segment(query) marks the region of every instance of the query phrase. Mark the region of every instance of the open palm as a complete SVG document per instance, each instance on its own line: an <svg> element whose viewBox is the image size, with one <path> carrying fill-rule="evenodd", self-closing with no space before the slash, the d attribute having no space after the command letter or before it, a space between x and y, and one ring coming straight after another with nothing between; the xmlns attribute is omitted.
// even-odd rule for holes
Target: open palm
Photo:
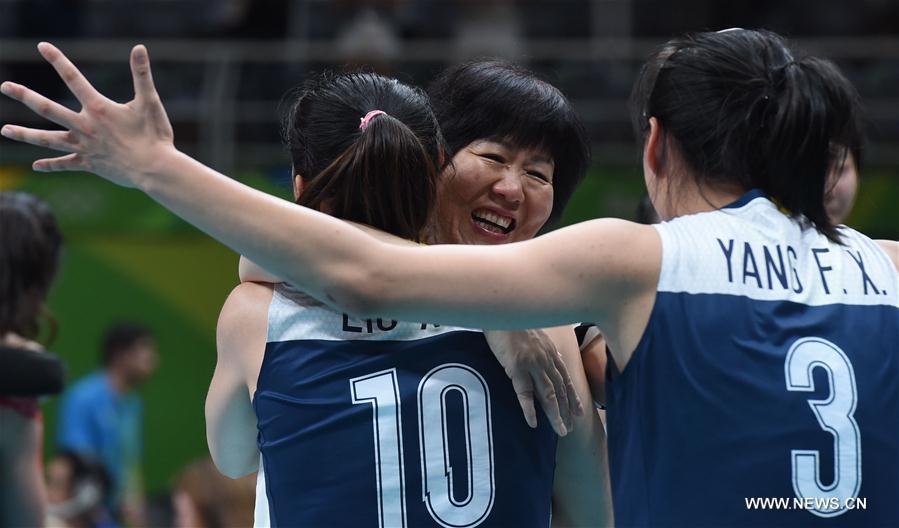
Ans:
<svg viewBox="0 0 899 528"><path fill-rule="evenodd" d="M130 61L135 93L134 99L124 104L115 103L98 92L75 66L59 49L48 43L40 43L37 50L52 65L82 106L81 111L76 112L20 84L5 81L0 88L2 93L24 104L41 116L68 129L63 131L34 129L15 125L3 125L2 135L11 139L64 152L65 156L36 160L33 165L34 170L45 172L87 170L120 185L131 187L139 186L143 177L153 173L156 160L160 158L161 150L174 149L172 128L153 83L147 51L143 45L135 46L131 52Z"/></svg>

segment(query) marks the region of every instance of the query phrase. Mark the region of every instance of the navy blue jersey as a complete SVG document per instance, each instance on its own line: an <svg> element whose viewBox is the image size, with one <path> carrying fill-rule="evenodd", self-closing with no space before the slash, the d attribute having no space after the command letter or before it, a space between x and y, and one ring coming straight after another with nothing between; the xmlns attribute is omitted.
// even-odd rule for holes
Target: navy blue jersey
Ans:
<svg viewBox="0 0 899 528"><path fill-rule="evenodd" d="M544 418L536 431L527 427L509 379L491 353L481 332L452 328L378 320L357 320L321 307L299 307L283 289L276 289L269 313L269 337L253 402L258 422L258 443L262 460L256 523L285 527L345 526L350 527L434 526L455 527L493 526L544 527L549 525L556 438Z"/></svg>
<svg viewBox="0 0 899 528"><path fill-rule="evenodd" d="M643 337L624 371L611 376L608 393L609 451L616 522L618 526L899 526L899 279L891 261L875 243L849 228L842 229L845 246L834 244L811 228L803 229L760 193L751 193L728 209L684 217L658 226L663 248L662 267L655 305Z"/></svg>

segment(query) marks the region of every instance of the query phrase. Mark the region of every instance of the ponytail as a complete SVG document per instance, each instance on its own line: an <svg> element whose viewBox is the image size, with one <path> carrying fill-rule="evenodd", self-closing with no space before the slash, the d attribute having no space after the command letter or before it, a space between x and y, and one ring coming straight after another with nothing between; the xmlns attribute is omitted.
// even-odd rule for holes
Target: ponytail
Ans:
<svg viewBox="0 0 899 528"><path fill-rule="evenodd" d="M360 133L359 138L322 171L307 182L297 203L310 208L321 209L336 217L369 225L404 238L420 241L436 196L437 167L416 135L404 124L390 115L384 114L373 119Z"/></svg>
<svg viewBox="0 0 899 528"><path fill-rule="evenodd" d="M421 90L373 73L351 73L333 76L326 75L307 81L302 89L292 94L293 101L284 119L283 137L291 155L295 177L303 177L303 192L296 202L340 218L366 224L404 238L420 242L436 198L436 184L443 147L443 140L426 95Z"/></svg>
<svg viewBox="0 0 899 528"><path fill-rule="evenodd" d="M757 185L780 203L785 209L803 217L831 240L839 241L839 231L826 213L824 199L829 184L827 175L842 164L847 152L860 149L861 135L857 116L859 103L854 89L830 61L809 57L777 67L772 73L771 109L762 121L762 127L771 131L760 138L764 164L763 170L756 171L759 177Z"/></svg>
<svg viewBox="0 0 899 528"><path fill-rule="evenodd" d="M812 57L795 59L780 35L766 31L732 30L715 33L700 33L671 41L644 65L631 97L633 123L638 136L645 138L649 117L656 117L677 141L684 161L700 184L731 183L746 189L759 188L800 221L812 225L831 240L840 241L837 229L825 211L824 199L830 171L841 163L847 152L859 152L863 143L859 99L853 87L830 61Z"/></svg>

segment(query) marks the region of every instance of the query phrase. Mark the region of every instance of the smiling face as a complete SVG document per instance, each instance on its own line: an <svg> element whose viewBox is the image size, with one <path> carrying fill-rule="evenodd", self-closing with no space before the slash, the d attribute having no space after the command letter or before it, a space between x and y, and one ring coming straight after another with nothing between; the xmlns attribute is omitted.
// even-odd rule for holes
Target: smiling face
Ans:
<svg viewBox="0 0 899 528"><path fill-rule="evenodd" d="M533 237L549 218L552 211L554 161L543 149L519 148L494 140L476 140L459 150L440 178L434 217L437 225L432 229L432 243L497 244L526 240Z"/></svg>

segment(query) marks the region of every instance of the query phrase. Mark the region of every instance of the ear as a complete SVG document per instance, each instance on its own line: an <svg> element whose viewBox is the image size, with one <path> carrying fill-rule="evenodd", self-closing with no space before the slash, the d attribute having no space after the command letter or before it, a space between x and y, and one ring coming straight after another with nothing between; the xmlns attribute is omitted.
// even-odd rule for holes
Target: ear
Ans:
<svg viewBox="0 0 899 528"><path fill-rule="evenodd" d="M293 177L293 183L294 199L297 200L301 195L304 189L305 185L305 180L300 174L296 173Z"/></svg>
<svg viewBox="0 0 899 528"><path fill-rule="evenodd" d="M666 139L661 125L656 117L650 117L649 120L650 129L644 146L643 157L643 161L644 171L651 174L654 178L658 178L665 160L665 147Z"/></svg>
<svg viewBox="0 0 899 528"><path fill-rule="evenodd" d="M438 152L438 158L437 163L438 167L443 168L446 160L446 153L443 147L439 145Z"/></svg>

